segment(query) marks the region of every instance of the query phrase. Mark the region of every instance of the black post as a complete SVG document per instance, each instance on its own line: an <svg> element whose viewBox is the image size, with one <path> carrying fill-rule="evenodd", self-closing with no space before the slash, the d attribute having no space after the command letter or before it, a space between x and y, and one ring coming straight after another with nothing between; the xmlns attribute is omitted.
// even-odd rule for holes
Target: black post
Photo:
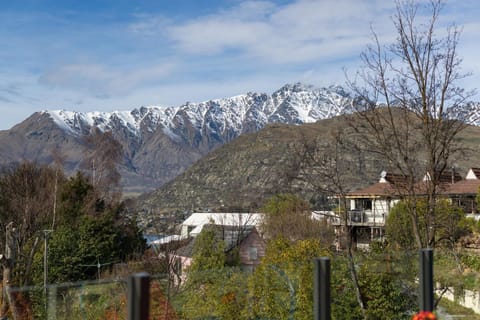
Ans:
<svg viewBox="0 0 480 320"><path fill-rule="evenodd" d="M128 320L145 320L149 319L150 286L150 278L149 273L143 272L141 273L134 274L128 277Z"/></svg>
<svg viewBox="0 0 480 320"><path fill-rule="evenodd" d="M331 309L330 302L331 304L330 285L330 258L326 257L323 257L314 259L314 320L331 320Z"/></svg>
<svg viewBox="0 0 480 320"><path fill-rule="evenodd" d="M433 281L433 249L427 248L429 249L420 249L420 273L419 277L420 281L420 292L419 303L420 311L433 311L434 307Z"/></svg>

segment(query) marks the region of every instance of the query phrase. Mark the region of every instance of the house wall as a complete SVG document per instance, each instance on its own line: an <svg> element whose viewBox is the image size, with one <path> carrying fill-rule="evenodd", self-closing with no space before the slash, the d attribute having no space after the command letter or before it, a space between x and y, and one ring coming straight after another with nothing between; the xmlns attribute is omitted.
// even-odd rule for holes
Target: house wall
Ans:
<svg viewBox="0 0 480 320"><path fill-rule="evenodd" d="M260 264L261 258L265 256L265 249L266 245L264 240L260 236L257 231L252 231L242 242L239 249L240 261L241 268L253 271L256 266Z"/></svg>
<svg viewBox="0 0 480 320"><path fill-rule="evenodd" d="M357 199L350 199L350 209L352 210L356 210L360 208L357 208L356 201L356 200Z"/></svg>
<svg viewBox="0 0 480 320"><path fill-rule="evenodd" d="M181 284L185 283L186 279L187 279L186 270L192 263L192 258L190 257L179 256L175 255L174 259L176 266L175 268L180 268L174 272L171 269L170 274L173 280L174 285L177 286Z"/></svg>
<svg viewBox="0 0 480 320"><path fill-rule="evenodd" d="M443 297L451 301L454 301L467 308L468 308L472 309L475 313L480 314L480 292L476 291L465 290L459 294L459 297L455 297L454 290L455 292L454 288L449 288L449 290L445 293Z"/></svg>
<svg viewBox="0 0 480 320"><path fill-rule="evenodd" d="M384 224L387 216L391 208L398 200L384 199L380 199L370 198L372 199L364 198L360 199L350 199L350 209L356 211L361 211L365 214L362 215L362 223L377 224ZM370 200L371 202L371 209L366 210L362 209L362 205L361 203Z"/></svg>
<svg viewBox="0 0 480 320"><path fill-rule="evenodd" d="M388 214L390 207L390 200L384 199L376 199L374 200L373 201L373 210L372 214L374 214L378 217L386 216Z"/></svg>

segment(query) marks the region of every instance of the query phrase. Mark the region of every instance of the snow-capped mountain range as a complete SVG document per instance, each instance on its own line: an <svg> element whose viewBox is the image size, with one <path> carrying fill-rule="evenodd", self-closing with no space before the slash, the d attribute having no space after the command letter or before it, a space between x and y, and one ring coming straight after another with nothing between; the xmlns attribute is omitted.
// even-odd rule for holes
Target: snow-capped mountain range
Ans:
<svg viewBox="0 0 480 320"><path fill-rule="evenodd" d="M85 134L85 129L95 127L103 131L116 130L120 126L136 136L142 136L142 132L154 133L159 127L166 135L175 140L182 139L181 127L187 125L203 133L208 133L226 141L243 133L263 128L267 123L278 123L297 124L308 123L338 115L351 108L351 100L348 94L339 86L332 86L328 88L316 88L298 83L293 85L286 85L271 95L263 93L248 93L228 98L212 100L200 103L189 103L176 107L143 107L130 111L96 112L81 113L72 111L60 110L50 110L40 112L52 118L57 125L72 134L77 135Z"/></svg>
<svg viewBox="0 0 480 320"><path fill-rule="evenodd" d="M331 86L323 89L298 83L286 85L272 94L258 93L248 93L228 98L212 100L200 103L186 103L177 107L141 107L131 111L95 112L84 113L62 110L53 110L37 112L8 131L0 131L0 165L29 160L39 163L51 163L53 150L62 155L67 172L72 172L79 169L81 161L91 151L86 148L85 138L95 128L110 132L123 147L124 157L121 169L122 181L126 191L143 192L160 186L173 179L206 154L243 134L257 131L272 123L293 124L310 123L353 111L352 103L354 99L341 86Z"/></svg>
<svg viewBox="0 0 480 320"><path fill-rule="evenodd" d="M37 112L8 131L0 131L0 165L25 160L31 160L40 163L51 163L53 149L64 157L67 171L72 172L79 169L81 161L91 150L86 149L85 139L95 127L103 131L109 131L123 145L124 159L121 171L125 189L137 192L155 188L174 178L206 154L245 133L255 132L272 123L297 124L312 122L338 115L351 109L352 98L339 86L320 88L298 83L286 85L272 94L258 93L252 92L228 98L212 100L200 103L188 103L175 107L140 107L130 111L96 112L83 113L64 110L49 110Z"/></svg>

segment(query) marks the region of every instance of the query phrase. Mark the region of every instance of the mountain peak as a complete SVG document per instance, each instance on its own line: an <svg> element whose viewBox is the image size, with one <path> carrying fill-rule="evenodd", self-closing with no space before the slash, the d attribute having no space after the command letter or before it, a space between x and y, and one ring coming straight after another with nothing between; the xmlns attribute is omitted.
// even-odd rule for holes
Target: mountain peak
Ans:
<svg viewBox="0 0 480 320"><path fill-rule="evenodd" d="M295 124L311 123L353 111L353 95L348 94L341 86L336 85L325 88L319 88L301 83L295 83L286 85L272 94L250 92L232 97L196 103L191 102L175 107L144 106L128 111L96 112L77 112L60 109L36 113L26 120L12 129L19 140L15 143L11 143L11 135L7 134L0 159L11 161L34 159L48 163L51 159L50 149L55 148L70 156L69 165L72 171L78 167L84 146L78 138L91 132L92 127L111 132L124 148L124 162L122 167L125 190L144 191L172 180L199 159L224 144L232 141L245 133L255 132L272 123ZM480 109L477 104L473 107Z"/></svg>
<svg viewBox="0 0 480 320"><path fill-rule="evenodd" d="M296 93L304 91L311 91L315 90L315 87L312 85L305 84L300 82L297 82L293 84L287 84L275 92L292 92Z"/></svg>
<svg viewBox="0 0 480 320"><path fill-rule="evenodd" d="M124 127L134 134L138 134L143 120L150 115L156 115L161 114L161 108L154 106L142 107L128 111L121 111L103 112L95 111L83 113L85 112L68 111L64 109L52 110L45 110L41 112L41 114L48 115L58 126L66 131L76 135L82 134L89 131L90 128L95 127L103 131L112 131L116 126L120 126ZM152 118L159 118L157 116Z"/></svg>
<svg viewBox="0 0 480 320"><path fill-rule="evenodd" d="M181 124L189 123L200 130L215 131L218 135L227 134L233 138L242 133L250 131L254 128L259 129L270 122L297 123L313 122L328 117L336 115L344 111L336 102L334 107L332 101L342 100L341 106L348 106L341 95L345 94L340 86L318 89L313 86L298 82L293 84L287 84L271 95L262 94L251 92L228 98L215 99L199 103L187 102L180 106L174 107L143 106L129 111L97 112L94 111L83 113L61 109L57 110L43 111L61 128L73 134L79 135L90 131L89 128L96 127L103 131L109 131L121 127L137 137L143 132L142 128L147 128L148 132L154 132L159 125L166 134L173 138L178 139L178 132L183 130L177 126ZM218 137L221 141L225 139Z"/></svg>

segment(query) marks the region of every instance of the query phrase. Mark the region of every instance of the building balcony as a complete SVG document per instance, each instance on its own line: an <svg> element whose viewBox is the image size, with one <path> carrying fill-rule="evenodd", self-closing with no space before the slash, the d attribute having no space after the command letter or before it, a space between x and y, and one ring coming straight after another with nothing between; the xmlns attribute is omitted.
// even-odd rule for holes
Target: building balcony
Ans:
<svg viewBox="0 0 480 320"><path fill-rule="evenodd" d="M383 227L385 224L385 214L374 212L371 210L351 210L347 212L347 224L350 226L360 226L379 227ZM344 223L343 219L339 215L335 215L335 218L330 219L330 223L333 225L343 225Z"/></svg>

